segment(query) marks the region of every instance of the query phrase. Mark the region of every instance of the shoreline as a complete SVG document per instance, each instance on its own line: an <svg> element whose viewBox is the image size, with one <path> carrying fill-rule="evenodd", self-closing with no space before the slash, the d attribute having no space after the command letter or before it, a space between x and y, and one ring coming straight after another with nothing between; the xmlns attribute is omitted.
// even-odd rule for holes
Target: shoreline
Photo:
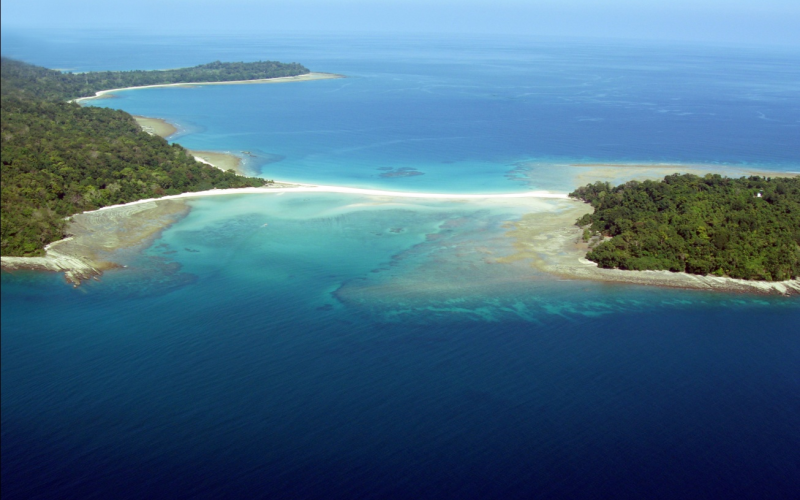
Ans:
<svg viewBox="0 0 800 500"><path fill-rule="evenodd" d="M554 193L546 191L532 191L516 193L485 194L475 193L432 193L392 191L341 186L277 182L273 185L261 187L254 187L227 189L216 189L194 192L190 192L156 198L133 201L125 204L115 205L99 208L95 212L163 200L173 200L200 197L251 194L292 193L330 193L399 198L409 198L447 200L474 200L524 198L568 199L568 193Z"/></svg>
<svg viewBox="0 0 800 500"><path fill-rule="evenodd" d="M588 280L615 284L638 285L725 292L791 296L800 294L800 279L773 282L750 280L658 270L638 271L600 268L597 264L585 258L589 244L582 241L582 231L574 222L584 214L592 212L591 206L581 201L570 199L570 206L562 211L524 215L519 221L507 223L506 237L513 238L516 253L496 260L501 263L509 263L520 260L529 260L533 268L567 280Z"/></svg>
<svg viewBox="0 0 800 500"><path fill-rule="evenodd" d="M300 193L321 193L348 194L370 197L464 201L502 199L545 199L569 204L551 212L525 214L519 220L507 222L505 236L514 239L515 254L496 259L497 264L529 259L533 268L567 280L587 280L621 284L769 295L800 295L800 279L777 282L755 281L663 271L633 271L599 268L596 263L584 259L589 246L581 240L581 229L574 225L575 220L592 209L588 204L569 198L567 194L544 191L492 194L470 193L431 193L407 192L325 185L276 183L269 186L255 188L215 189L134 201L129 203L110 206L74 215L67 230L70 236L47 245L45 257L0 257L3 271L28 269L63 272L67 281L75 286L88 279L96 279L106 270L123 267L113 261L112 252L152 242L160 232L176 222L192 208L183 202L188 199L213 196Z"/></svg>
<svg viewBox="0 0 800 500"><path fill-rule="evenodd" d="M166 120L161 118L149 117L137 115L132 115L136 122L142 129L144 131L151 135L155 135L165 139L178 132L178 128L174 125Z"/></svg>
<svg viewBox="0 0 800 500"><path fill-rule="evenodd" d="M201 150L186 150L191 153L196 161L209 165L224 171L233 170L237 175L249 177L254 175L246 171L243 166L243 160L239 156L228 152ZM150 117L138 115L132 115L142 130L149 134L161 137L165 139L177 133L179 130L177 126L162 118Z"/></svg>
<svg viewBox="0 0 800 500"><path fill-rule="evenodd" d="M180 200L160 200L132 205L119 205L115 210L83 212L72 216L66 231L70 235L65 238L51 243L45 247L46 255L41 257L21 257L1 256L0 263L3 271L28 270L58 272L63 272L66 281L76 287L86 280L97 279L107 270L126 267L120 261L118 251L125 250L140 251L148 246L167 228L189 213L190 207Z"/></svg>
<svg viewBox="0 0 800 500"><path fill-rule="evenodd" d="M253 177L249 173L244 170L243 163L241 158L231 153L214 151L188 150L193 156L196 161L212 166L223 171L232 170L238 175L246 177Z"/></svg>
<svg viewBox="0 0 800 500"><path fill-rule="evenodd" d="M283 83L346 78L346 76L332 73L315 72L311 72L307 74L287 77L280 77L261 79L224 81L218 82L187 82L127 87L97 91L94 96L90 96L73 99L70 102L80 103L86 101L110 96L117 92L140 89L157 88L167 88L171 87L186 88L208 85L227 85L250 84L266 84Z"/></svg>

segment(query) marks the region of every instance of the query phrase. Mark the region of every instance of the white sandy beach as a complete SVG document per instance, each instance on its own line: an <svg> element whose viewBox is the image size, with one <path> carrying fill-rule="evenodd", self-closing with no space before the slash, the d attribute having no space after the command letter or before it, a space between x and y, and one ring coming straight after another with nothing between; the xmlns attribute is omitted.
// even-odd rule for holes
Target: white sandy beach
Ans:
<svg viewBox="0 0 800 500"><path fill-rule="evenodd" d="M516 193L476 194L406 192L338 186L299 184L285 184L281 183L279 187L258 187L227 189L214 189L205 191L184 193L156 198L139 200L125 204L102 207L96 211L106 210L161 200L167 200L214 196L254 194L299 193L332 193L401 198L434 199L439 200L475 200L525 198L568 199L568 195L564 193L554 193L546 191L535 191Z"/></svg>
<svg viewBox="0 0 800 500"><path fill-rule="evenodd" d="M264 79L212 82L192 82L138 86L121 88L98 91L94 96L85 97L74 99L73 102L82 102L107 96L117 92L137 89L156 88L179 87L191 87L207 85L226 85L249 84L267 84L284 83L306 81L344 78L343 75L328 73L311 72L307 74L289 77L281 77Z"/></svg>

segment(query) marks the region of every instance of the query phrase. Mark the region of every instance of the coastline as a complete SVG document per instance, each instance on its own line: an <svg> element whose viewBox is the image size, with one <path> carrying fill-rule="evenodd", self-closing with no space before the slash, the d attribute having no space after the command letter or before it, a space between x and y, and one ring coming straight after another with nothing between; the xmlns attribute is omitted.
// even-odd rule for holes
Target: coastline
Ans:
<svg viewBox="0 0 800 500"><path fill-rule="evenodd" d="M233 170L237 175L244 176L253 176L244 169L242 159L232 153L211 151L188 150L194 157L196 161L209 165L224 171Z"/></svg>
<svg viewBox="0 0 800 500"><path fill-rule="evenodd" d="M464 194L404 192L341 186L277 183L266 187L210 190L134 201L126 204L110 206L72 216L67 232L70 236L46 246L46 257L1 257L3 271L23 269L63 272L67 281L75 286L88 279L96 279L106 270L122 267L111 254L119 250L145 247L162 231L189 213L190 207L184 203L185 199L220 196L297 193L333 193L385 198L448 200L458 201L504 199L548 199L560 204L555 211L523 215L519 220L506 223L506 237L513 238L514 254L494 259L497 264L528 260L533 268L566 280L588 280L622 284L756 294L800 295L800 279L777 282L751 281L731 278L664 271L626 271L615 269L602 269L584 258L589 246L582 241L580 228L574 225L575 220L592 210L588 204L568 198L568 194L543 191L496 194L468 193Z"/></svg>
<svg viewBox="0 0 800 500"><path fill-rule="evenodd" d="M182 218L189 213L190 207L181 201L169 200L153 200L146 203L141 203L116 206L111 210L86 212L73 215L67 228L68 237L45 246L46 255L42 257L0 257L0 264L3 271L27 270L63 272L66 281L76 287L88 279L97 279L107 270L124 267L114 253L125 248L136 252L147 247L162 231Z"/></svg>
<svg viewBox="0 0 800 500"><path fill-rule="evenodd" d="M326 185L275 183L265 187L201 191L135 201L74 215L67 233L80 234L50 244L45 249L46 257L2 257L2 270L33 269L64 272L67 280L77 287L84 279L97 278L105 270L120 266L113 262L99 258L94 234L98 232L97 241L104 240L100 228L111 236L122 231L130 231L135 241L141 241L171 225L177 219L165 222L164 215L152 209L165 204L177 203L188 213L189 207L182 203L183 199L210 196L256 194L282 194L288 192L349 194L362 196L466 201L472 200L539 198L562 200L570 204L567 209L556 212L529 214L514 222L509 222L506 236L514 238L515 254L495 260L502 263L529 259L534 268L565 279L583 279L615 283L766 294L800 295L800 280L777 282L762 282L712 276L703 276L665 271L626 271L615 269L602 269L584 258L588 248L573 222L592 209L584 203L569 199L567 194L541 190L506 194L405 192ZM551 169L559 167L570 174L571 185L578 186L600 181L617 184L632 180L656 180L673 173L689 173L697 175L716 173L732 177L748 175L798 177L798 172L777 172L737 166L663 163L553 163L521 162L513 173L536 182L539 168ZM257 80L179 83L113 89L96 92L96 96L74 99L78 102L111 97L114 92L147 88L245 84L283 83L345 77L341 75L325 73L310 73L305 75ZM242 158L227 152L189 150L196 160L223 170L233 170L239 175L252 175L244 170ZM162 118L133 116L141 128L148 133L167 138L179 131L177 127ZM115 244L104 243L105 253L137 245L118 238ZM157 231L140 237L136 225L149 228L148 218L156 221ZM108 227L107 220L113 220L118 226Z"/></svg>
<svg viewBox="0 0 800 500"><path fill-rule="evenodd" d="M530 260L532 268L569 280L588 280L612 283L742 293L791 296L800 294L800 279L772 282L736 279L726 277L706 276L666 271L636 271L598 268L597 264L585 259L589 244L582 241L582 231L574 222L581 216L592 211L591 205L570 198L568 205L562 211L525 215L518 221L507 223L507 237L514 239L515 254L496 260L501 263L508 263L520 260Z"/></svg>
<svg viewBox="0 0 800 500"><path fill-rule="evenodd" d="M25 269L64 272L66 280L75 286L88 279L97 278L106 270L120 267L111 254L118 250L141 246L153 240L158 234L188 213L191 208L182 201L189 198L216 196L297 193L333 193L380 197L452 200L474 200L530 198L567 199L567 194L541 191L521 193L495 194L463 194L400 192L339 186L275 183L265 187L253 188L217 189L139 200L124 204L103 207L96 210L73 215L66 231L70 236L47 245L45 257L0 257L0 266L5 272Z"/></svg>
<svg viewBox="0 0 800 500"><path fill-rule="evenodd" d="M188 150L194 157L196 161L209 165L224 171L231 170L242 176L250 176L254 175L244 169L242 159L232 153L215 151ZM148 117L137 115L133 115L133 117L142 129L149 134L158 136L166 139L178 132L178 128L173 124L162 118Z"/></svg>
<svg viewBox="0 0 800 500"><path fill-rule="evenodd" d="M165 120L160 118L148 117L136 115L132 115L143 131L166 139L178 131L177 127Z"/></svg>
<svg viewBox="0 0 800 500"><path fill-rule="evenodd" d="M608 182L613 185L622 184L629 181L660 180L666 176L676 173L697 175L702 177L707 174L718 174L729 177L757 176L772 177L799 177L800 172L776 171L767 166L763 168L728 165L680 163L646 163L642 162L620 163L588 163L523 161L516 164L516 168L509 173L510 178L527 182L533 185L540 185L541 178L547 178L555 171L568 179L568 183L575 187L582 186L596 182Z"/></svg>
<svg viewBox="0 0 800 500"><path fill-rule="evenodd" d="M280 77L264 79L226 81L218 82L190 82L127 87L97 91L94 96L83 97L74 99L71 102L79 103L90 100L101 98L106 98L112 95L116 92L139 89L154 88L166 88L170 87L187 88L209 85L229 85L252 84L269 84L297 82L330 79L334 79L347 78L343 75L330 73L312 72L307 74L288 77Z"/></svg>

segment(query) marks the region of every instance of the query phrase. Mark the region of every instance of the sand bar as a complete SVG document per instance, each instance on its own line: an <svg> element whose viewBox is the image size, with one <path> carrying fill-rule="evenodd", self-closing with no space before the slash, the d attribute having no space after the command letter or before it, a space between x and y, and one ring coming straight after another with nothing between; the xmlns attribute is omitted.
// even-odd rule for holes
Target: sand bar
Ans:
<svg viewBox="0 0 800 500"><path fill-rule="evenodd" d="M543 191L491 194L421 193L320 185L294 184L273 184L260 188L220 189L135 201L127 204L111 206L73 216L68 231L71 237L48 245L46 257L2 257L3 270L30 269L64 272L67 280L75 285L86 279L99 276L104 270L117 267L112 253L122 248L145 247L164 229L188 213L189 209L181 200L211 196L298 193L335 193L387 198L450 200L507 200L542 199L555 204L552 210L525 215L519 220L508 223L506 237L513 238L514 254L493 260L498 263L529 261L534 268L564 279L604 281L614 283L735 292L789 295L800 295L800 279L777 282L755 281L663 271L626 271L614 269L602 269L584 258L589 247L581 239L582 231L575 224L576 219L592 210L588 204L568 198L566 194Z"/></svg>
<svg viewBox="0 0 800 500"><path fill-rule="evenodd" d="M189 150L197 161L217 168L224 171L231 170L242 176L253 176L244 170L241 158L231 153L225 152L205 151Z"/></svg>
<svg viewBox="0 0 800 500"><path fill-rule="evenodd" d="M340 186L281 183L277 185L270 184L264 187L255 187L228 189L215 189L197 192L191 192L150 199L139 200L124 204L105 207L98 209L99 211L161 200L168 200L215 196L254 194L301 193L334 193L384 197L447 200L471 200L541 198L548 199L567 199L568 195L564 193L554 193L546 191L534 191L515 193L494 193L482 194L466 193L462 194L454 193L439 193L405 192Z"/></svg>

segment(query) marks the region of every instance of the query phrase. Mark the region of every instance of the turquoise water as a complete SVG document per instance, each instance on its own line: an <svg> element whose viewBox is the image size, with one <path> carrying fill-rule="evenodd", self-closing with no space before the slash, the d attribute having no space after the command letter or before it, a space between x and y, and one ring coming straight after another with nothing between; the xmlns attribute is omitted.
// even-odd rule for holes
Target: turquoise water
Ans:
<svg viewBox="0 0 800 500"><path fill-rule="evenodd" d="M504 226L524 214L560 210L560 201L520 200L468 202L381 198L339 194L288 193L264 196L221 196L190 200L191 212L140 254L119 256L127 266L72 290L59 275L24 273L2 274L2 474L4 498L532 498L793 498L800 487L800 339L798 298L748 296L562 280L534 271L526 261L503 264L496 260L514 252ZM58 34L43 38L3 31L3 52L38 64L75 70L177 67L215 60L272 59L302 62L313 70L347 74L347 79L288 84L132 91L95 103L173 120L184 128L177 141L191 148L255 153L249 165L268 178L354 186L445 192L508 192L539 188L567 191L575 177L564 165L578 161L675 162L799 171L800 79L798 54L705 47L628 46L558 41L247 37L154 40L129 36ZM402 167L423 175L382 178Z"/></svg>

